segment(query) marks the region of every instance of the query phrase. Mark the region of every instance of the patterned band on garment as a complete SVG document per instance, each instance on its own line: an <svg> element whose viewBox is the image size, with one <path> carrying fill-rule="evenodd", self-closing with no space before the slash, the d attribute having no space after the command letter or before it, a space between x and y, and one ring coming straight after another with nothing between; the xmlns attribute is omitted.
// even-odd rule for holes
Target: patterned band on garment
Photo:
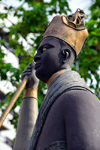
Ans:
<svg viewBox="0 0 100 150"><path fill-rule="evenodd" d="M64 141L57 141L52 143L43 150L66 150L66 142Z"/></svg>
<svg viewBox="0 0 100 150"><path fill-rule="evenodd" d="M38 116L33 132L32 136L30 141L28 150L36 150L36 146L40 135L44 124L49 111L54 102L58 99L57 98L65 92L71 90L83 90L87 91L86 90L91 92L91 90L86 86L85 82L80 76L77 72L69 70L66 70L65 72L60 75L55 79L54 80L50 85L47 92L44 100L41 106Z"/></svg>

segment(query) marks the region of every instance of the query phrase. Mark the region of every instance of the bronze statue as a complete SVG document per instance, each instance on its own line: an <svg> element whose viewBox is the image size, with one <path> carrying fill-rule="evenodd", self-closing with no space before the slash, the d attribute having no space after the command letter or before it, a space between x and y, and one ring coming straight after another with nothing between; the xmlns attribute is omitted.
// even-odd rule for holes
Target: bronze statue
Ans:
<svg viewBox="0 0 100 150"><path fill-rule="evenodd" d="M14 150L100 150L100 116L99 118L100 110L100 102L97 98L86 85L84 81L77 72L71 70L72 65L75 59L83 47L84 43L88 36L87 30L84 24L84 19L85 15L82 10L78 9L74 14L68 16L60 15L56 16L49 25L46 31L34 58L35 63L33 62L23 71L22 76L22 80L26 74L28 75L29 81L25 88L24 93L18 127ZM33 116L33 112L37 114L38 110L37 105L37 97L38 79L48 84L48 90L44 100L39 112L36 123L34 128ZM33 107L33 100L36 103Z"/></svg>

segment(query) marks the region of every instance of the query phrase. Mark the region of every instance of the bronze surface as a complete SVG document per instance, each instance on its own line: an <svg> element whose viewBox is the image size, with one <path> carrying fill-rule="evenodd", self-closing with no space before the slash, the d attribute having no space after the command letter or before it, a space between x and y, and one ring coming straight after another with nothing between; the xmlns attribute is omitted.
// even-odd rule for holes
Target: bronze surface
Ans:
<svg viewBox="0 0 100 150"><path fill-rule="evenodd" d="M32 97L36 98L37 100L37 89L32 87L30 88L28 88L24 90L23 98Z"/></svg>
<svg viewBox="0 0 100 150"><path fill-rule="evenodd" d="M81 14L81 11L76 11L75 14L71 15L66 17L65 15L61 15L55 16L49 25L46 31L45 32L43 39L44 38L50 36L52 36L63 40L69 44L75 51L77 55L78 55L82 48L84 43L86 40L88 36L88 32L84 24L84 14L85 13ZM70 17L69 21L68 18L68 17Z"/></svg>

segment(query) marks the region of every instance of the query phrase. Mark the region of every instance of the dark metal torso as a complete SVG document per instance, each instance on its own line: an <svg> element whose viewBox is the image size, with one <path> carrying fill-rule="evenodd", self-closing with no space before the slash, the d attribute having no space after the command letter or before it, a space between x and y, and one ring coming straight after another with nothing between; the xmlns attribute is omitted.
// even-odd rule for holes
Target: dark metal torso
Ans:
<svg viewBox="0 0 100 150"><path fill-rule="evenodd" d="M88 91L78 90L73 90L66 92L60 96L52 106L49 112L45 122L41 133L37 144L36 150L63 150L68 149L81 150L99 150L100 148L100 140L99 142L100 136L100 116L99 118L100 110L100 102L95 95Z"/></svg>
<svg viewBox="0 0 100 150"><path fill-rule="evenodd" d="M30 143L30 146L29 150L43 150L49 145L54 142L61 141L66 141L67 149L81 150L99 150L100 146L99 137L100 139L100 116L99 118L100 110L100 102L96 96L89 90L85 83L80 77L77 73L70 71L66 72L57 77L51 85L47 93L39 112L38 118L33 133Z"/></svg>

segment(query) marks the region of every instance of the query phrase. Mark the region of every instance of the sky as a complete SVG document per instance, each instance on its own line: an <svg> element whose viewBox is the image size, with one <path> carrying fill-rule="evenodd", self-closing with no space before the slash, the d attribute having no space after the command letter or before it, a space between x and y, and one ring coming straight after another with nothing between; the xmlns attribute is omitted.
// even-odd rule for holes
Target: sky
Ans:
<svg viewBox="0 0 100 150"><path fill-rule="evenodd" d="M83 9L83 10L87 12L87 10L91 3L91 0L68 0L70 7L71 8L73 12L75 12L77 8ZM13 5L15 7L21 6L20 5L24 2L20 2L17 0L4 0L2 1L8 5L8 6ZM51 1L49 0L43 0L49 2ZM27 5L25 4L24 5L27 9Z"/></svg>
<svg viewBox="0 0 100 150"><path fill-rule="evenodd" d="M79 8L83 10L85 10L83 11L87 14L89 14L88 7L90 6L91 2L91 0L70 0L69 3L69 5L73 13L75 12L77 8ZM2 137L6 136L10 138L11 139L13 139L15 135L15 132L13 128L9 123L6 119L4 123L6 127L7 125L10 130L8 131L4 131L1 133L0 134L0 150L10 150L12 149L3 143L4 141L4 139ZM14 67L18 67L18 60L16 59L15 58L12 53L9 52L5 50L6 55L7 54L6 58L5 58L7 62L13 63ZM21 1L20 4L18 0L4 0L2 1L8 5L8 6L12 5L17 8L19 6L23 3ZM3 86L4 84L10 87L10 89L11 91L13 87L9 86L9 84L5 82L6 83L0 83L0 88L2 85L3 89L4 90L6 86ZM12 16L10 19L11 19L16 22L18 20L15 18L12 19ZM26 4L23 6L27 8L27 5ZM9 91L9 88L5 90L8 90L8 91L5 92L8 92ZM50 0L46 0L44 1L48 1ZM12 116L7 116L10 117ZM12 58L14 59L11 59Z"/></svg>

